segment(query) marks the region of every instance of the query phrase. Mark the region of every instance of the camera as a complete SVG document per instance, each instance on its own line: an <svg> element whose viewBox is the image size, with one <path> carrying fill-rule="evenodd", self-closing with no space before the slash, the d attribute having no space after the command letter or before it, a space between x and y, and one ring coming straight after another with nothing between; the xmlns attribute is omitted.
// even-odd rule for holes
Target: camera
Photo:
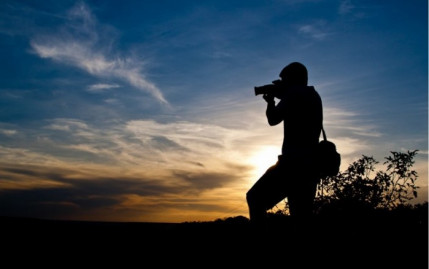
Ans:
<svg viewBox="0 0 429 269"><path fill-rule="evenodd" d="M271 84L260 86L254 87L255 95L256 96L262 94L267 94L272 95L280 100L283 95L285 90L284 83L280 80L276 80Z"/></svg>

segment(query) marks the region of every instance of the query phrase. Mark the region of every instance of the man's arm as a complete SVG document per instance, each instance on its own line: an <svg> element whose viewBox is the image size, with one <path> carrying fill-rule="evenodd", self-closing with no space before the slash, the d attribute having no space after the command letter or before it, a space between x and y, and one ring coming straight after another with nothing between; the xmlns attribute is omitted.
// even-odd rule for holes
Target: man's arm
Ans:
<svg viewBox="0 0 429 269"><path fill-rule="evenodd" d="M263 97L267 103L267 107L266 114L268 121L269 125L272 126L279 124L283 119L283 116L280 109L279 105L276 107L274 99L274 96L266 94Z"/></svg>

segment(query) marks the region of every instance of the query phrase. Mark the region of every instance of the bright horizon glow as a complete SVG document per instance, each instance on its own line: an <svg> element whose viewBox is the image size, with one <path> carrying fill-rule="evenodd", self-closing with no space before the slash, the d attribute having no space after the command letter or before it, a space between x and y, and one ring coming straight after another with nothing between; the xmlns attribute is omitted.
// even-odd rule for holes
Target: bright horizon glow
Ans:
<svg viewBox="0 0 429 269"><path fill-rule="evenodd" d="M250 163L254 168L254 175L256 179L260 178L266 171L267 169L277 163L278 157L281 153L279 147L271 146L266 146L262 148L255 151L250 159Z"/></svg>

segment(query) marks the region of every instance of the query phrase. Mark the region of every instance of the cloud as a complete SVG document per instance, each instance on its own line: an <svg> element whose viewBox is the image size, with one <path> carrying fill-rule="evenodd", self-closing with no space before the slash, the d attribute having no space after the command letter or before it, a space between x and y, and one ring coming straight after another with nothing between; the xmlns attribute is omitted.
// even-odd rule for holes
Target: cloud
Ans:
<svg viewBox="0 0 429 269"><path fill-rule="evenodd" d="M158 217L163 221L172 221L171 215L165 214L165 211L181 210L184 215L186 211L199 212L194 215L201 215L203 211L216 209L218 213L227 210L229 200L225 198L225 205L212 200L208 192L240 180L239 171L229 173L176 171L164 176L156 176L152 173L126 174L107 167L98 170L80 165L79 167L53 167L37 165L25 165L0 163L0 175L2 179L0 183L0 215L69 219L102 220L129 220L137 217L142 221L154 220L153 214L160 214L155 210L161 210L163 216ZM100 217L100 212L110 212ZM212 215L211 220L220 215ZM199 195L204 191L204 196ZM235 197L229 193L230 197Z"/></svg>
<svg viewBox="0 0 429 269"><path fill-rule="evenodd" d="M44 165L49 161L51 165L65 167L72 165L96 165L101 167L110 166L126 168L135 173L150 171L158 175L170 174L174 171L197 171L207 173L227 173L234 171L247 164L241 159L237 159L233 151L237 151L236 144L241 142L248 136L245 131L208 124L201 124L183 121L179 122L161 123L150 120L137 120L100 128L80 120L63 118L50 120L38 133L37 138L33 139L31 144L25 145L25 149L3 147L0 156L4 162L18 163L32 165ZM28 137L32 136L33 132L29 130ZM86 163L87 159L91 163Z"/></svg>
<svg viewBox="0 0 429 269"><path fill-rule="evenodd" d="M191 185L189 186L196 189L199 191L210 189L220 188L229 183L230 183L235 176L227 173L208 172L202 172L198 173L183 171L174 171L173 174L176 178L183 180Z"/></svg>
<svg viewBox="0 0 429 269"><path fill-rule="evenodd" d="M178 122L160 123L150 120L135 120L101 128L81 120L61 118L49 121L25 148L0 147L0 204L0 214L69 219L163 221L186 220L206 218L213 219L224 216L233 207L247 211L242 189L248 187L251 168L244 158L237 158L235 144L242 141L246 132L209 124L196 123L184 121ZM21 135L31 137L33 132L29 131ZM222 202L217 198L220 192L223 197ZM161 214L157 210L170 213Z"/></svg>
<svg viewBox="0 0 429 269"><path fill-rule="evenodd" d="M317 21L319 22L314 22L316 23L302 25L298 27L298 33L299 33L306 37L316 40L320 41L325 39L328 36L332 34L333 33L330 33L325 30L326 26L326 22L322 21Z"/></svg>
<svg viewBox="0 0 429 269"><path fill-rule="evenodd" d="M59 119L54 119L50 121L53 122L44 128L55 130L65 131L78 130L82 130L89 129L88 125L82 121L75 119L67 119L57 118Z"/></svg>
<svg viewBox="0 0 429 269"><path fill-rule="evenodd" d="M342 16L346 16L353 19L361 19L365 17L366 15L365 10L368 7L362 6L357 7L355 4L353 4L351 0L343 0L343 2L342 0L338 9L338 14ZM362 5L362 2L358 4Z"/></svg>
<svg viewBox="0 0 429 269"><path fill-rule="evenodd" d="M92 93L98 93L102 92L106 90L117 88L121 87L120 86L116 84L110 84L100 83L98 84L94 84L89 86L87 90Z"/></svg>
<svg viewBox="0 0 429 269"><path fill-rule="evenodd" d="M12 136L17 134L17 131L16 130L8 129L0 129L0 134L7 136Z"/></svg>
<svg viewBox="0 0 429 269"><path fill-rule="evenodd" d="M60 27L60 30L50 35L38 36L32 39L30 43L33 50L39 57L50 59L63 64L79 68L94 76L102 78L113 78L121 80L140 90L147 92L157 99L161 104L168 105L167 101L158 87L146 78L142 70L143 63L129 57L119 57L111 51L112 44L110 32L108 26L100 25L88 6L83 3L79 3L69 11L66 24Z"/></svg>
<svg viewBox="0 0 429 269"><path fill-rule="evenodd" d="M20 136L32 137L32 143L21 147L0 147L0 205L0 214L15 214L19 215L71 219L142 221L179 221L209 219L228 216L228 212L247 212L244 194L256 179L249 158L268 145L280 147L282 126L275 130L267 126L265 122L241 126L239 131L235 126L223 127L218 125L185 121L160 123L152 120L135 120L102 127L81 120L62 118L49 120L34 139L31 131L26 133L12 126L8 129L16 129ZM356 129L356 114L346 110L326 108L328 139L333 140L342 156L342 170L363 154L373 154L372 132L377 133L367 124ZM277 145L268 141L278 133ZM223 117L230 122L234 117ZM247 116L256 119L252 114Z"/></svg>
<svg viewBox="0 0 429 269"><path fill-rule="evenodd" d="M346 133L350 136L356 138L378 138L383 136L383 134L378 127L373 124L367 123L363 121L361 116L359 113L345 110L338 108L328 107L324 109L324 126L330 128L331 126L338 135L342 136Z"/></svg>
<svg viewBox="0 0 429 269"><path fill-rule="evenodd" d="M321 2L321 0L285 0L284 2L289 5L294 5L306 3L314 3Z"/></svg>
<svg viewBox="0 0 429 269"><path fill-rule="evenodd" d="M339 7L338 13L341 15L345 15L350 13L355 7L351 2L351 0L346 0L342 1Z"/></svg>

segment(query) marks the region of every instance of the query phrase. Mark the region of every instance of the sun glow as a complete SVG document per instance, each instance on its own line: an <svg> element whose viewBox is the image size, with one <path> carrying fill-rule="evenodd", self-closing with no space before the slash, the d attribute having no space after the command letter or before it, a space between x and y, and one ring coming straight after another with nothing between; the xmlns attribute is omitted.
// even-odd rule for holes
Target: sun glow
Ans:
<svg viewBox="0 0 429 269"><path fill-rule="evenodd" d="M254 167L254 171L253 173L256 178L258 178L262 176L270 166L274 165L277 161L280 151L278 147L270 146L266 146L262 148L261 148L257 151L253 155L250 159L250 164Z"/></svg>

